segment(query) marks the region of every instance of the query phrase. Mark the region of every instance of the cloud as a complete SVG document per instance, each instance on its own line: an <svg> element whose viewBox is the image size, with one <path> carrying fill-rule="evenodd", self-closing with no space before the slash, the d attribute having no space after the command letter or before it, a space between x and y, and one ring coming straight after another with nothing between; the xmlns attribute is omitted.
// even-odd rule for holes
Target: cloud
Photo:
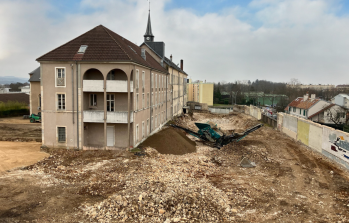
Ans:
<svg viewBox="0 0 349 223"><path fill-rule="evenodd" d="M166 56L172 54L176 63L184 58L184 69L192 78L210 81L226 81L263 79L286 82L292 78L297 78L304 83L341 84L349 82L345 77L349 68L347 61L349 49L349 20L347 16L337 16L336 12L340 5L340 1L318 0L254 0L246 7L237 7L227 8L219 12L198 15L189 10L176 8L164 10L169 0L158 0L156 4L152 4L151 14L152 26L156 41L164 41L166 45ZM0 28L3 33L0 37L0 65L3 76L11 75L19 77L24 77L39 65L34 59L100 24L105 26L139 45L142 43L146 25L148 3L143 0L127 0L123 1L107 0L82 0L76 9L63 12L59 18L52 16L58 14L56 7L43 0L32 0L28 1L20 0L12 1L2 0L0 4Z"/></svg>

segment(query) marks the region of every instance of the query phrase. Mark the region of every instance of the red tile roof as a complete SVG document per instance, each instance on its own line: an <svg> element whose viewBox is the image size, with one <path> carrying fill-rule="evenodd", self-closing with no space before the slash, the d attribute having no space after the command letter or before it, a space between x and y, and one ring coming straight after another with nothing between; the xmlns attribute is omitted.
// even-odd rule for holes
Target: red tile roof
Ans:
<svg viewBox="0 0 349 223"><path fill-rule="evenodd" d="M319 101L321 100L319 99L312 99L314 100L310 99L310 98L305 101L304 102L303 97L298 97L298 98L292 101L287 107L287 108L290 107L294 107L304 109L308 109Z"/></svg>
<svg viewBox="0 0 349 223"><path fill-rule="evenodd" d="M146 52L146 61L141 56L141 48L130 41L117 34L103 26L100 25L85 33L55 49L38 58L37 61L83 61L100 62L127 61L131 61L157 70L163 72L167 73L167 70L160 65L151 55ZM84 54L77 54L78 51L81 45L86 45L88 46Z"/></svg>
<svg viewBox="0 0 349 223"><path fill-rule="evenodd" d="M327 106L321 110L308 117L308 119L310 119L315 116L319 114L332 107L336 105L334 104L329 104L331 105Z"/></svg>

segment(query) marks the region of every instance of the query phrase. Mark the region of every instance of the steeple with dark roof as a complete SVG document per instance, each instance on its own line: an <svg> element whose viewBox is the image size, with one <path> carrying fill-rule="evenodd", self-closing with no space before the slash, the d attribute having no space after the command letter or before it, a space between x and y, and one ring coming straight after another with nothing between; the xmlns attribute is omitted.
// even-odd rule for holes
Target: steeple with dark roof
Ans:
<svg viewBox="0 0 349 223"><path fill-rule="evenodd" d="M154 40L154 36L152 32L151 25L150 14L150 10L149 8L148 21L145 35L144 36L144 42L153 42Z"/></svg>

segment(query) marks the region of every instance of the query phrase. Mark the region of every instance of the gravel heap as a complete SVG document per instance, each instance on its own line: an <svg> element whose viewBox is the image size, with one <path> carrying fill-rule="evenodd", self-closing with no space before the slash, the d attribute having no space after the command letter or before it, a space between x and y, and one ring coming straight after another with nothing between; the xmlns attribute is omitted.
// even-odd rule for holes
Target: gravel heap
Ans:
<svg viewBox="0 0 349 223"><path fill-rule="evenodd" d="M225 193L213 186L206 178L202 178L203 174L209 175L213 173L217 165L217 161L208 160L206 156L195 154L188 154L185 156L163 155L158 153L155 149L147 148L146 151L149 155L143 162L143 166L147 171L142 170L142 174L135 173L119 177L126 177L120 181L126 182L123 190L94 205L85 204L82 208L91 220L96 220L100 222L120 221L135 222L133 221L152 222L177 222L181 221L190 222L195 222L205 219L212 222L234 221L235 209L232 210L231 204Z"/></svg>

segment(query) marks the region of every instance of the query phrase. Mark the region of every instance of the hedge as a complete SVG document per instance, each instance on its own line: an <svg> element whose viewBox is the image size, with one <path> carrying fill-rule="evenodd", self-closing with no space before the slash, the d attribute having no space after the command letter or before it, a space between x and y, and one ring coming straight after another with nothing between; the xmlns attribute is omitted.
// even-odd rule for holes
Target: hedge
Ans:
<svg viewBox="0 0 349 223"><path fill-rule="evenodd" d="M10 102L3 103L5 102L0 102L0 117L7 117L16 116L29 115L29 109L28 109L26 104L25 103L9 101Z"/></svg>

